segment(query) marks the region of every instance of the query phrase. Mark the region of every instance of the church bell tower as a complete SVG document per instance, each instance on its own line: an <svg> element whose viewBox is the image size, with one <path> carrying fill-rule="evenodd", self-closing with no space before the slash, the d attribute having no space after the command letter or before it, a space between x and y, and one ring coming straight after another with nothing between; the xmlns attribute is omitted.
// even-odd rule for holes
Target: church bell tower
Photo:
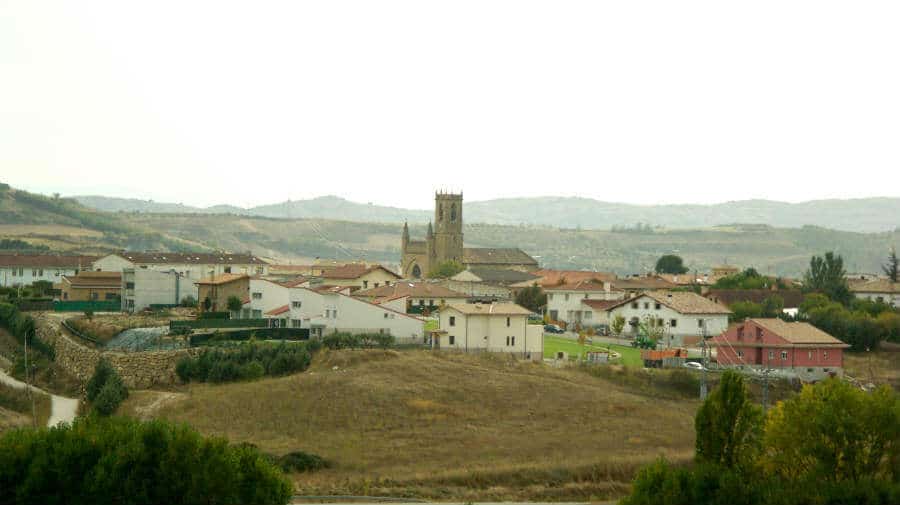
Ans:
<svg viewBox="0 0 900 505"><path fill-rule="evenodd" d="M463 256L462 201L463 197L462 193L458 194L438 192L435 196L434 239L434 259L435 263L432 267L444 262L452 260L463 263Z"/></svg>

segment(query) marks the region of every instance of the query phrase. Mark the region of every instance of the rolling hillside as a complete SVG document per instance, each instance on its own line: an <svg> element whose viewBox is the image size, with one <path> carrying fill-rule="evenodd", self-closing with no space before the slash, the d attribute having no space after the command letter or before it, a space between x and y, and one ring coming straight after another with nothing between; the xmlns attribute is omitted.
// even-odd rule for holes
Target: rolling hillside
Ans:
<svg viewBox="0 0 900 505"><path fill-rule="evenodd" d="M876 198L845 200L821 200L794 204L763 200L749 200L710 205L655 205L645 206L605 202L585 198L563 197L541 197L537 198L514 198L465 202L466 222L515 225L521 224L569 228L606 229L631 226L641 223L669 228L703 228L732 223L749 224L763 223L777 227L801 227L807 225L849 231L877 232L894 230L900 226L900 198ZM430 210L406 209L358 203L334 196L284 202L245 209L229 205L201 208L177 204L97 196L74 197L86 206L103 211L166 213L225 213L278 218L316 218L363 222L394 223L410 222L423 224L434 217Z"/></svg>
<svg viewBox="0 0 900 505"><path fill-rule="evenodd" d="M399 262L401 225L397 223L378 223L315 219L284 219L230 214L99 212L85 207L70 199L49 197L8 189L0 193L0 238L19 238L60 250L98 252L120 249L205 250L251 251L259 255L293 261L307 261L316 257L342 259L366 259L391 265ZM833 250L843 255L849 271L878 271L891 245L900 246L900 231L865 233L833 230L819 227L781 228L762 225L733 225L692 229L630 228L616 231L528 225L475 224L469 219L464 231L466 245L472 247L520 247L548 267L608 270L624 274L649 270L660 255L674 252L684 257L689 268L705 271L711 266L725 262L742 266L754 266L764 273L797 276L807 267L810 256ZM425 237L424 223L412 223L410 229L413 239Z"/></svg>

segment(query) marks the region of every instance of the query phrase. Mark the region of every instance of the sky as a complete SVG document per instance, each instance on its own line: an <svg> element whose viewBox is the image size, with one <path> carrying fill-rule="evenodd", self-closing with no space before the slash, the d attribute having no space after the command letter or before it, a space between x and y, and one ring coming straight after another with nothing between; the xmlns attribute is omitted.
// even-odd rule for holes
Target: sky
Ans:
<svg viewBox="0 0 900 505"><path fill-rule="evenodd" d="M435 189L464 190L466 200L549 195L578 196L632 203L709 203L756 198L790 201L900 195L900 1L492 1L165 1L89 1L0 0L0 180L22 189L67 195L100 194L206 206L221 203L249 206L333 194L355 201L414 208L430 208Z"/></svg>

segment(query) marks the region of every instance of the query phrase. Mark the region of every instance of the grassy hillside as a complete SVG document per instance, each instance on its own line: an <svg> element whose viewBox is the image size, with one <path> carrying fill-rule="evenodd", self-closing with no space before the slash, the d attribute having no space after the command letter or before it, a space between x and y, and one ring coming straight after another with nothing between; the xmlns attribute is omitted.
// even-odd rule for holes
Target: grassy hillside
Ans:
<svg viewBox="0 0 900 505"><path fill-rule="evenodd" d="M149 412L140 403L158 403L154 416L187 422L205 433L225 435L235 441L253 442L263 450L278 454L301 450L321 455L334 463L334 467L317 473L296 475L295 479L302 493L410 495L448 500L546 499L550 500L601 499L622 495L637 466L664 454L676 460L690 457L693 447L693 416L698 401L679 399L677 394L646 396L578 370L558 370L539 364L516 362L498 355L467 355L413 351L346 351L320 354L308 372L290 377L219 386L193 385L183 397L159 401L137 394L122 408L127 412Z"/></svg>

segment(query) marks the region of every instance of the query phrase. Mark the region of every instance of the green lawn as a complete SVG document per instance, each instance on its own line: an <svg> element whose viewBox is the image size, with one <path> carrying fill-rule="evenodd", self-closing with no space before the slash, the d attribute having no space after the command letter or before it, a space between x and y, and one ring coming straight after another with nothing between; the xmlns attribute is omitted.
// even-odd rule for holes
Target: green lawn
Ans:
<svg viewBox="0 0 900 505"><path fill-rule="evenodd" d="M592 345L585 345L583 349L577 341L553 335L548 334L544 336L544 358L554 358L557 351L564 351L568 353L570 357L580 356L582 352L594 350L607 350L607 344L600 343ZM609 344L608 348L619 353L623 356L618 362L627 366L642 367L643 363L640 357L640 350L635 348L614 344Z"/></svg>

